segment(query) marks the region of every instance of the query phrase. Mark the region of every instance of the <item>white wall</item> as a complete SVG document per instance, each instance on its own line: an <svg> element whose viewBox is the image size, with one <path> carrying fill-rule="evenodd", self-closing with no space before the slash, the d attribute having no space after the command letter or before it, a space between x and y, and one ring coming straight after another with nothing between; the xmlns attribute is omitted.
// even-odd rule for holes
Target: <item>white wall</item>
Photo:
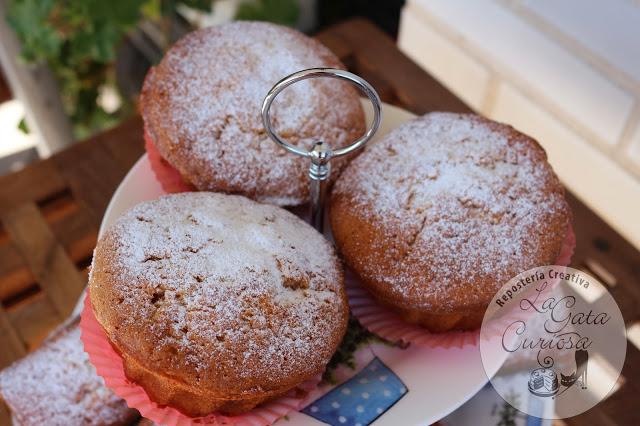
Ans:
<svg viewBox="0 0 640 426"><path fill-rule="evenodd" d="M400 48L478 112L497 120L506 122L538 139L547 151L551 163L565 185L634 245L640 249L640 2L624 0L408 0L402 14L399 39Z"/></svg>

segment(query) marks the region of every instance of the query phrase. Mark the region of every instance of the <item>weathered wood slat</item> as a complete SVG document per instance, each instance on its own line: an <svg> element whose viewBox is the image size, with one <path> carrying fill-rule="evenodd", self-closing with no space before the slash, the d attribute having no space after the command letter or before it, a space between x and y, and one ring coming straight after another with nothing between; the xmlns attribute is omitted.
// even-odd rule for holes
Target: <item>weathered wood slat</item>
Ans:
<svg viewBox="0 0 640 426"><path fill-rule="evenodd" d="M72 147L55 157L29 166L17 173L0 179L0 301L7 306L5 317L13 332L26 350L34 349L66 315L73 307L87 279L87 269L97 237L97 230L105 209L117 185L143 152L142 123L138 117L98 137ZM6 362L14 360L19 354L6 352ZM0 342L6 340L2 334Z"/></svg>
<svg viewBox="0 0 640 426"><path fill-rule="evenodd" d="M80 206L71 199L71 206L64 206L56 205L56 212L50 213L41 209L44 217L56 239L63 247L73 263L78 267L84 267L90 259L97 237L96 228L88 218L88 213ZM23 257L9 238L4 238L0 243L0 302L4 303L36 285L36 280Z"/></svg>
<svg viewBox="0 0 640 426"><path fill-rule="evenodd" d="M354 68L350 62L352 60L352 56L354 52L354 48L341 37L333 32L333 28L328 30L321 32L315 36L316 39L326 46L349 68Z"/></svg>
<svg viewBox="0 0 640 426"><path fill-rule="evenodd" d="M36 349L49 333L67 317L60 314L46 295L42 292L32 296L7 310L6 315L20 339L28 351Z"/></svg>
<svg viewBox="0 0 640 426"><path fill-rule="evenodd" d="M116 163L108 149L103 144L96 141L87 141L74 146L73 149L62 152L53 158L61 174L68 183L75 199L86 207L91 214L93 226L99 226L103 214L108 204L110 196L122 178L123 174L122 166Z"/></svg>
<svg viewBox="0 0 640 426"><path fill-rule="evenodd" d="M18 249L26 260L37 281L48 296L60 314L66 316L71 312L76 301L84 286L81 276L60 244L56 240L40 212L33 203L18 205L13 209L3 213L1 217L5 228Z"/></svg>
<svg viewBox="0 0 640 426"><path fill-rule="evenodd" d="M10 425L12 424L10 412L8 408L2 399L0 399L0 425Z"/></svg>
<svg viewBox="0 0 640 426"><path fill-rule="evenodd" d="M640 321L640 255L636 249L573 195L568 193L568 198L573 212L577 243L573 263L576 268L588 271L601 281L605 283L613 278L616 285L608 288L619 304L626 322ZM592 268L593 260L598 268Z"/></svg>
<svg viewBox="0 0 640 426"><path fill-rule="evenodd" d="M90 215L84 206L75 204L74 209L70 211L64 216L55 221L49 223L50 228L56 239L64 248L73 263L77 265L82 262L91 257L97 238L97 230L90 219Z"/></svg>
<svg viewBox="0 0 640 426"><path fill-rule="evenodd" d="M13 361L26 354L26 349L2 307L0 307L0 341L2 344L2 350L0 350L0 368L3 368L13 362Z"/></svg>
<svg viewBox="0 0 640 426"><path fill-rule="evenodd" d="M8 299L12 298L35 283L35 279L28 268L23 257L18 252L13 243L9 241L5 241L0 247L0 301L4 303Z"/></svg>
<svg viewBox="0 0 640 426"><path fill-rule="evenodd" d="M102 141L107 149L118 164L122 166L119 171L122 179L125 175L144 152L143 133L143 123L141 117L137 116L126 121L114 129L99 136L98 140Z"/></svg>
<svg viewBox="0 0 640 426"><path fill-rule="evenodd" d="M104 212L115 190L128 171L144 152L142 122L140 118L136 117L115 128L84 142L80 143L52 158L55 163L60 174L68 184L74 198L79 205L84 206L91 215L95 227L99 226Z"/></svg>
<svg viewBox="0 0 640 426"><path fill-rule="evenodd" d="M19 172L10 175L0 176L0 212L10 209L17 205L28 202L38 202L44 199L51 197L67 188L67 184L62 178L54 164L51 160L47 160L29 165Z"/></svg>

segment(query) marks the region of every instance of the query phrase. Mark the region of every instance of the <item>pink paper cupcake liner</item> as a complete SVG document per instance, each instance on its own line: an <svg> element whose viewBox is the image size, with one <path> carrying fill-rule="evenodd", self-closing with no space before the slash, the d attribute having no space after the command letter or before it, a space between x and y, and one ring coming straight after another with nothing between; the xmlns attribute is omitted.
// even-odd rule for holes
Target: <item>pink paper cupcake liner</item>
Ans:
<svg viewBox="0 0 640 426"><path fill-rule="evenodd" d="M443 333L432 333L420 326L406 322L395 312L377 302L362 285L356 275L347 269L345 276L346 289L352 314L360 323L364 327L371 332L388 341L434 348L461 348L467 345L477 345L480 338L480 330L468 331L455 331ZM571 226L569 226L560 254L555 264L562 266L569 266L575 245L575 235Z"/></svg>
<svg viewBox="0 0 640 426"><path fill-rule="evenodd" d="M285 396L259 406L246 413L233 416L227 416L215 413L202 418L192 418L171 407L159 405L152 401L142 387L128 380L125 375L123 361L121 357L112 347L104 331L95 318L87 291L81 318L80 325L82 342L91 362L94 366L98 375L104 379L106 385L117 395L126 401L129 407L137 409L143 417L165 426L224 425L251 426L265 426L270 425L292 412L300 410L312 400L314 392L321 380L320 375L302 384Z"/></svg>
<svg viewBox="0 0 640 426"><path fill-rule="evenodd" d="M164 191L168 193L173 193L194 191L196 187L184 181L184 180L178 171L165 160L160 154L146 129L145 128L144 134L145 146L148 156L151 168Z"/></svg>

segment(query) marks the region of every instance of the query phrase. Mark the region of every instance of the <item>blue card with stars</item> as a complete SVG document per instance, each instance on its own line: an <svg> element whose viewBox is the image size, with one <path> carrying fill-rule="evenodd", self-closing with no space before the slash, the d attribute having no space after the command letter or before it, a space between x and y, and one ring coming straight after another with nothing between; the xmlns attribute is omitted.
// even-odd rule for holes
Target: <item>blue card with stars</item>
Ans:
<svg viewBox="0 0 640 426"><path fill-rule="evenodd" d="M370 424L390 408L407 393L407 389L398 376L376 357L357 374L347 381L307 406L302 412L318 420L331 425L340 426L365 426Z"/></svg>

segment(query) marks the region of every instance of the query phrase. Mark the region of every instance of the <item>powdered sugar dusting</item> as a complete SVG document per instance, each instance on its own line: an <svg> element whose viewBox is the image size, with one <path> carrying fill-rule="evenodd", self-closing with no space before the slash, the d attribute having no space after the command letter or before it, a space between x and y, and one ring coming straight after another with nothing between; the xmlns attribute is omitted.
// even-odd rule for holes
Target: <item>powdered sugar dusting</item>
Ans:
<svg viewBox="0 0 640 426"><path fill-rule="evenodd" d="M293 72L312 67L344 68L337 58L321 44L293 30L271 24L252 22L238 22L191 33L175 44L145 83L142 101L142 112L155 144L163 156L199 189L241 193L256 199L287 205L298 204L307 199L305 160L287 153L268 138L263 128L260 110L263 99L276 82ZM334 147L346 145L363 132L364 118L356 91L345 83L328 79L316 79L295 84L280 94L274 103L271 111L276 130L294 144L308 148L316 140L324 140Z"/></svg>
<svg viewBox="0 0 640 426"><path fill-rule="evenodd" d="M569 212L562 188L547 162L545 153L534 141L509 127L470 115L432 113L412 121L391 132L381 141L371 146L345 170L334 191L334 203L373 225L380 232L368 241L352 242L345 248L363 253L364 258L352 265L361 276L384 287L395 303L406 303L435 312L449 312L453 306L474 310L489 300L495 290L517 273L535 266L553 262L561 246L567 227ZM371 250L377 253L366 259ZM348 259L356 255L346 252Z"/></svg>
<svg viewBox="0 0 640 426"><path fill-rule="evenodd" d="M102 378L98 377L86 354L83 350L78 327L76 323L71 329L65 330L47 342L38 350L17 362L0 373L0 389L3 398L10 407L16 424L24 426L37 425L65 426L70 425L106 425L129 424L138 414L126 406L125 402L114 395L104 384Z"/></svg>
<svg viewBox="0 0 640 426"><path fill-rule="evenodd" d="M339 342L346 323L346 306L341 268L329 243L308 225L290 213L276 207L255 203L243 197L208 193L183 193L140 204L121 217L97 245L90 283L92 297L108 298L113 304L107 313L94 303L96 316L115 342L135 358L154 369L176 375L186 382L224 391L228 397L250 391L250 387L279 388L288 377L312 376L322 371ZM107 284L104 277L112 277Z"/></svg>

